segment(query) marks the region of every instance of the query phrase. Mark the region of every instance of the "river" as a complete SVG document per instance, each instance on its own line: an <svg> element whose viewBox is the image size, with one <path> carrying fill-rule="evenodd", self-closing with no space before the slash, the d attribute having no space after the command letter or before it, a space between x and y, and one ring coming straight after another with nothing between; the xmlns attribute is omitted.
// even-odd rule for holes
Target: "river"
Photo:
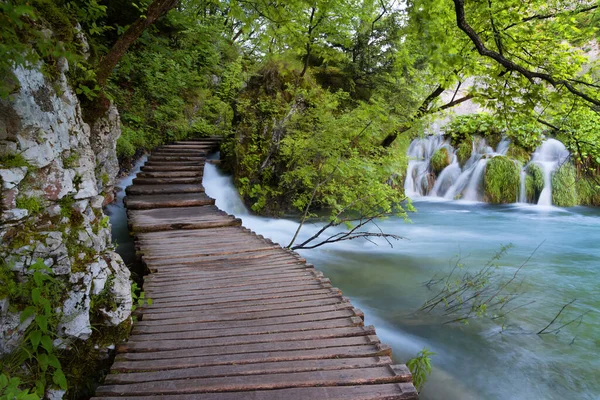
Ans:
<svg viewBox="0 0 600 400"><path fill-rule="evenodd" d="M511 399L600 399L600 209L578 207L567 209L526 205L496 206L473 202L423 200L414 202L418 212L410 214L411 223L393 217L380 223L382 230L407 238L388 245L384 242L352 241L299 252L323 272L354 304L365 312L365 323L374 325L381 340L392 346L395 361L404 363L424 347L432 351L433 372L420 395L422 400ZM422 304L436 293L423 285L434 276L448 274L459 253L466 270L475 270L491 259L501 246L510 244L514 246L497 262L499 274L510 278L522 263L526 264L517 274L522 293L515 304L529 304L509 314L503 328L488 319L471 319L469 324L443 324L439 317L414 313ZM295 221L251 216L240 200L230 178L220 173L214 165L206 164L204 182L207 194L215 198L220 208L241 218L245 226L283 245L288 243L298 225ZM568 325L557 334L534 334L553 319L562 306L575 299L574 303L565 310L558 320L566 322L587 311L581 322ZM307 224L299 236L306 237L319 228L317 224ZM121 215L113 210L111 215Z"/></svg>

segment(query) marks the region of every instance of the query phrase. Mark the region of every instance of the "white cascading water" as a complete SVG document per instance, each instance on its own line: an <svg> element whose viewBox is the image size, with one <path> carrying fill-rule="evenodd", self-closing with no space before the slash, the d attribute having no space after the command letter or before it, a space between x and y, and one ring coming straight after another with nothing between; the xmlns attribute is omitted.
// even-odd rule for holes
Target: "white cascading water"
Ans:
<svg viewBox="0 0 600 400"><path fill-rule="evenodd" d="M568 160L570 154L563 143L555 139L548 139L542 143L542 145L533 153L531 163L535 163L542 169L544 176L544 187L541 193L538 201L538 205L547 206L552 206L552 174L557 168Z"/></svg>
<svg viewBox="0 0 600 400"><path fill-rule="evenodd" d="M483 139L479 139L473 142L471 155L462 168L459 163L454 149L442 135L433 135L423 138L415 139L411 144L407 153L409 160L404 188L407 195L412 198L427 196L432 197L439 197L451 200L458 198L469 201L483 201L483 183L486 166L489 160L495 156L506 155L510 144L510 140L504 139L498 144L496 151ZM552 190L551 185L552 175L557 168L569 158L569 152L560 141L553 139L547 139L542 144L533 154L530 163L534 163L540 167L544 174L544 186L537 205L552 206ZM431 159L437 150L445 147L451 155L451 163L439 173L432 187ZM526 204L526 166L521 170L520 177L521 181L519 195L515 201Z"/></svg>
<svg viewBox="0 0 600 400"><path fill-rule="evenodd" d="M475 201L481 201L483 197L482 184L486 165L489 159L495 156L506 154L510 142L504 139L500 142L496 151L486 143L485 139L479 139L473 143L471 156L461 169L454 149L442 135L434 135L423 138L415 139L411 144L407 153L409 161L405 183L405 193L411 198L424 196L441 197L451 200L459 196L464 200ZM440 173L431 189L430 166L431 159L436 151L444 146L452 157L451 163Z"/></svg>

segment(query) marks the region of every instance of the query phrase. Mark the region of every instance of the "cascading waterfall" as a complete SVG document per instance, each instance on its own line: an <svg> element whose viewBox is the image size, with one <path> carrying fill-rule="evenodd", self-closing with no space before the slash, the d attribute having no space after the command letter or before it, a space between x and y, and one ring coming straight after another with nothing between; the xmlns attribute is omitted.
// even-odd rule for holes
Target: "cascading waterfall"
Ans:
<svg viewBox="0 0 600 400"><path fill-rule="evenodd" d="M459 197L465 200L476 201L482 201L483 197L482 184L486 165L489 159L495 156L504 155L508 149L510 142L504 139L499 143L496 150L489 146L484 139L479 139L473 142L471 156L461 169L455 150L442 135L434 135L423 138L415 139L411 144L407 153L409 161L405 183L405 193L410 197L430 196L435 197L441 197L452 200ZM451 156L451 163L441 171L437 179L432 175L431 160L435 153L442 148L446 148Z"/></svg>
<svg viewBox="0 0 600 400"><path fill-rule="evenodd" d="M484 201L483 184L487 164L493 157L506 155L511 142L505 138L500 141L495 150L481 137L473 141L470 157L461 168L455 149L442 135L433 135L427 137L415 139L411 144L407 153L409 160L404 188L407 195L413 198L425 196L443 198L450 200L459 199L471 201ZM519 194L515 201L522 203L527 203L526 193L527 165L533 163L540 167L544 175L544 187L541 193L537 205L552 206L552 174L568 159L570 154L562 143L554 139L548 139L533 153L531 161L521 169ZM443 147L447 150L451 161L436 177L431 164L435 153Z"/></svg>
<svg viewBox="0 0 600 400"><path fill-rule="evenodd" d="M531 162L536 164L542 169L544 177L544 187L541 193L537 204L544 206L552 206L552 174L557 168L568 160L570 154L563 143L555 139L548 139L539 147L536 150L533 154Z"/></svg>

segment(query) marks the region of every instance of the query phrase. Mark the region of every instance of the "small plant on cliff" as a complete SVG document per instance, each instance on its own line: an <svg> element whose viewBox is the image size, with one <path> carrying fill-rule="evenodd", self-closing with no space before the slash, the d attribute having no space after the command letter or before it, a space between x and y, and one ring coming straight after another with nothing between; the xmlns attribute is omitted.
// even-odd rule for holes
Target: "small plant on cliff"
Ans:
<svg viewBox="0 0 600 400"><path fill-rule="evenodd" d="M13 303L19 301L22 308L20 319L21 323L28 325L24 339L15 351L4 358L3 363L12 376L18 377L22 375L24 387L34 387L37 395L41 397L49 387L58 387L63 390L67 390L67 381L56 352L54 345L55 334L59 321L59 317L56 310L60 309L61 301L56 295L63 292L62 284L54 278L52 271L41 259L29 267L30 277L21 287L19 293L13 293Z"/></svg>
<svg viewBox="0 0 600 400"><path fill-rule="evenodd" d="M431 363L431 356L435 355L435 353L430 351L426 348L423 348L415 357L409 360L406 364L412 374L413 379L413 383L416 389L420 392L423 387L432 368Z"/></svg>
<svg viewBox="0 0 600 400"><path fill-rule="evenodd" d="M16 207L22 209L28 210L30 216L39 213L42 209L43 205L43 201L38 197L18 197L16 200Z"/></svg>

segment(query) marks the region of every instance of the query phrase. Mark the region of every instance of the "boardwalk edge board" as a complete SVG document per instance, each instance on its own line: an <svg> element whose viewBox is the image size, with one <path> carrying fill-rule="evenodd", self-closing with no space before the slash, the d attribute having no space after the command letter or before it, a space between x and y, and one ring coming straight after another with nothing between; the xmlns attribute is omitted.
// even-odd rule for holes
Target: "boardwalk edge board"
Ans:
<svg viewBox="0 0 600 400"><path fill-rule="evenodd" d="M379 341L374 326L364 326L364 313L356 307L319 271L298 254L242 226L241 220L218 209L213 199L206 195L202 181L206 155L217 149L221 138L211 137L176 142L162 146L152 153L131 186L127 188L125 201L130 229L135 238L136 252L150 273L145 279L144 290L153 302L135 310L136 320L129 341L117 345L117 356L108 375L93 399L112 400L136 399L173 400L321 400L410 400L418 398L409 369L404 365L393 364L391 347Z"/></svg>

